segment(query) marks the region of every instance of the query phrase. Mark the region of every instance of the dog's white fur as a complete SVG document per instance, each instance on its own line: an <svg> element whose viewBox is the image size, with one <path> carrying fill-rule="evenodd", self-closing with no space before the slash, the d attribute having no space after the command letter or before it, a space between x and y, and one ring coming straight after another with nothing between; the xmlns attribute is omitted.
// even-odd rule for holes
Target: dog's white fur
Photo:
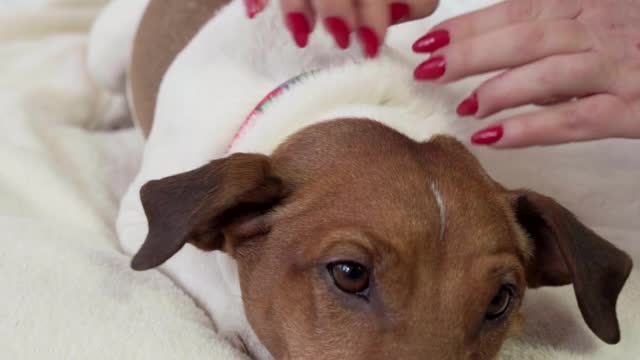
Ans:
<svg viewBox="0 0 640 360"><path fill-rule="evenodd" d="M123 199L117 223L117 228L122 248L131 255L140 247L147 233L147 223L139 198L140 187L148 181L187 171L225 155L225 150L245 118L265 94L287 79L312 69L321 70L279 97L259 117L255 126L234 144L232 152L253 152L269 154L289 135L313 123L343 117L362 117L381 122L417 140L425 140L437 133L457 134L453 126L454 99L440 88L412 81L412 62L400 52L386 46L377 60L364 61L357 45L346 51L339 51L324 31L315 31L306 50L297 49L283 25L275 3L253 20L246 19L241 1L236 0L219 12L197 35L172 64L161 84L153 127L145 148L142 168ZM252 353L259 358L270 357L254 334L244 315L236 267L232 259L219 252L205 253L187 246L161 268L185 289L210 315L221 333L231 338L240 336ZM123 92L129 54L137 26L149 0L115 0L103 13L93 29L89 60L91 69L97 79L110 89Z"/></svg>

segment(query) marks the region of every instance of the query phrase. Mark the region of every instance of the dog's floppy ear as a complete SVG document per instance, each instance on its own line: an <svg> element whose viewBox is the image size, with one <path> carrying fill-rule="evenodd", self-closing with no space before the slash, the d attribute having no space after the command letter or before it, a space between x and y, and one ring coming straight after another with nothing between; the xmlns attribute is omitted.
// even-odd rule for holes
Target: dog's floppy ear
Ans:
<svg viewBox="0 0 640 360"><path fill-rule="evenodd" d="M620 340L620 332L616 312L617 299L630 273L632 266L632 260L626 253L620 250L578 221L572 213L551 198L529 191L515 191L513 195L513 204L518 221L535 243L534 256L527 268L527 279L530 287L565 285L572 283L579 307L585 322L598 337L607 343L614 344Z"/></svg>
<svg viewBox="0 0 640 360"><path fill-rule="evenodd" d="M223 232L226 226L238 221L243 222L241 233L244 238L268 231L265 220L265 211L274 206L281 198L283 187L281 180L275 175L269 158L263 155L251 154L234 154L229 157L214 161L195 170L158 180L151 181L143 186L140 193L142 202L149 226L149 230L146 240L132 261L131 267L136 270L146 270L160 265L176 253L188 242L203 250L229 250L235 244L229 244Z"/></svg>

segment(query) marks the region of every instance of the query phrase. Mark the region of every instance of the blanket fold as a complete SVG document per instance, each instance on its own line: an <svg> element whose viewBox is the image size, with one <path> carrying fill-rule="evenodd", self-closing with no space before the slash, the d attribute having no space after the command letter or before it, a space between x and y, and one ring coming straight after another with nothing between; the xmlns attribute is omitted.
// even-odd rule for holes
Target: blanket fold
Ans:
<svg viewBox="0 0 640 360"><path fill-rule="evenodd" d="M0 0L0 244L0 350L5 359L246 359L230 343L219 337L207 315L180 289L158 270L138 274L129 269L129 258L120 251L113 227L119 200L139 167L143 143L138 131L127 127L129 123L125 99L98 89L86 73L87 32L94 17L107 0ZM559 199L599 232L640 261L640 156L639 141L609 141L599 143L511 152L486 151L479 156L495 176L509 186L530 187ZM606 346L588 331L579 314L571 286L529 292L523 309L527 320L522 336L506 343L502 359L637 359L640 347L640 277L635 269L618 302L623 341L617 346ZM473 1L460 1L461 6L473 7Z"/></svg>

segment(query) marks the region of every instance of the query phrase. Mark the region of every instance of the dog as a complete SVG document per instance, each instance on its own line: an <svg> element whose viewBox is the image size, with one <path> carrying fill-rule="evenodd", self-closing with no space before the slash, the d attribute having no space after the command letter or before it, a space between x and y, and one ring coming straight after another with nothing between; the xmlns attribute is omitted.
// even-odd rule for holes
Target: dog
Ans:
<svg viewBox="0 0 640 360"><path fill-rule="evenodd" d="M620 340L615 304L633 265L630 257L581 223L570 211L551 198L527 189L508 189L492 179L472 153L459 140L445 89L411 81L411 60L390 46L383 48L379 58L365 61L356 47L338 52L327 35L315 31L306 50L295 48L273 3L254 20L247 19L240 0L116 0L109 5L93 27L88 66L98 81L113 92L128 94L135 123L147 139L142 166L122 201L116 228L124 251L133 255L132 269L145 270L160 267L209 313L219 332L257 359L424 359L493 359L508 336L517 334L525 315L519 311L527 288L572 284L583 318L594 334L610 345Z"/></svg>

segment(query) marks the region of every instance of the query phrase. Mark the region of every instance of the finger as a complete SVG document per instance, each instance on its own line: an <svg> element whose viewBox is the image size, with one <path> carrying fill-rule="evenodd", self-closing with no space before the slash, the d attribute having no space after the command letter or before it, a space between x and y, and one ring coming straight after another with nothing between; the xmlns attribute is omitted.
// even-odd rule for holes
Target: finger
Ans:
<svg viewBox="0 0 640 360"><path fill-rule="evenodd" d="M439 3L439 0L404 0L400 1L393 1L389 4L390 14L390 24L396 24L407 21L423 18L432 14L436 9Z"/></svg>
<svg viewBox="0 0 640 360"><path fill-rule="evenodd" d="M621 135L621 137L628 138L640 139L640 97L631 105L630 114L626 120L626 128L625 135Z"/></svg>
<svg viewBox="0 0 640 360"><path fill-rule="evenodd" d="M358 15L357 19L359 26L357 33L365 55L366 57L373 58L377 56L380 44L384 41L386 30L390 24L390 9L386 1L376 0L359 0Z"/></svg>
<svg viewBox="0 0 640 360"><path fill-rule="evenodd" d="M493 30L520 23L533 21L543 19L547 20L560 19L574 19L582 13L581 0L507 0L492 6L449 19L435 26L432 30L445 30L450 34L452 41L457 41Z"/></svg>
<svg viewBox="0 0 640 360"><path fill-rule="evenodd" d="M299 47L304 48L308 43L309 36L313 29L315 21L311 4L308 0L281 0L281 6L285 23L295 42Z"/></svg>
<svg viewBox="0 0 640 360"><path fill-rule="evenodd" d="M323 23L326 30L333 36L336 43L340 48L345 49L349 47L350 43L350 35L357 25L356 10L354 1L335 0L312 0L312 4L317 16L323 19Z"/></svg>
<svg viewBox="0 0 640 360"><path fill-rule="evenodd" d="M506 72L488 80L481 84L476 91L476 113L463 115L475 115L479 118L483 118L507 109L535 103L542 103L547 105L564 100L583 97L593 94L610 92L614 76L612 68L598 53L589 52L578 54L553 56Z"/></svg>
<svg viewBox="0 0 640 360"><path fill-rule="evenodd" d="M417 79L436 80L443 82L453 81L469 76L519 66L553 55L581 52L589 50L592 44L591 38L580 23L574 21L564 20L562 21L541 21L518 24L486 33L454 43L434 52L431 59L420 65L416 69L428 68L433 59L444 59L446 70L439 78L429 77L431 73L417 71Z"/></svg>
<svg viewBox="0 0 640 360"><path fill-rule="evenodd" d="M629 137L634 134L640 137L640 126L637 121L631 121L630 106L615 96L607 94L600 94L560 105L544 110L518 116L508 119L501 124L481 131L473 135L472 142L478 145L491 145L497 148L517 148L538 145L548 145L593 140L614 137Z"/></svg>
<svg viewBox="0 0 640 360"><path fill-rule="evenodd" d="M245 9L248 17L253 18L265 8L268 2L268 0L244 0Z"/></svg>
<svg viewBox="0 0 640 360"><path fill-rule="evenodd" d="M571 101L576 99L576 97L547 97L541 100L536 100L532 102L532 104L537 106L544 107L552 106L560 104L566 102Z"/></svg>

